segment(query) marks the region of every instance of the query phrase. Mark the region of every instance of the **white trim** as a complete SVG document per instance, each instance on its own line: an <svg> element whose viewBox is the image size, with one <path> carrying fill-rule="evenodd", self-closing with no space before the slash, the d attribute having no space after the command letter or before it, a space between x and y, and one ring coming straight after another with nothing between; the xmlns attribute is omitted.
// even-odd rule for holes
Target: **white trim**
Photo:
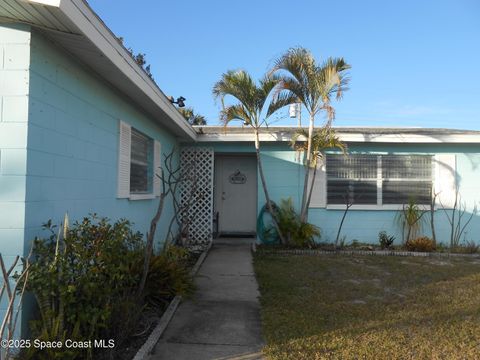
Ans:
<svg viewBox="0 0 480 360"><path fill-rule="evenodd" d="M32 4L39 4L45 6L59 7L60 5L61 0L20 0L20 1Z"/></svg>
<svg viewBox="0 0 480 360"><path fill-rule="evenodd" d="M341 141L349 143L401 143L405 144L410 143L430 143L434 144L455 143L480 143L480 134L455 134L441 133L429 135L410 133L403 133L399 131L396 133L382 134L380 129L379 133L366 133L359 130L358 133L342 133L342 128L335 129L337 135ZM241 133L238 128L234 128L234 131L230 132L228 128L216 127L211 126L209 131L209 127L197 127L198 131L197 142L254 142L253 134L249 128L245 128ZM289 142L295 129L295 127L278 129L269 126L270 133L261 132L259 135L261 142ZM201 128L211 132L202 133ZM219 131L212 133L212 129Z"/></svg>
<svg viewBox="0 0 480 360"><path fill-rule="evenodd" d="M130 183L131 155L131 126L127 123L120 120L119 125L118 155L117 182L117 198L128 198L130 195Z"/></svg>
<svg viewBox="0 0 480 360"><path fill-rule="evenodd" d="M315 180L310 203L308 208L325 208L327 203L327 180L326 169L324 159L326 158L322 157L322 159L319 159L317 163L317 172ZM313 176L313 169L310 169L311 173L311 176Z"/></svg>
<svg viewBox="0 0 480 360"><path fill-rule="evenodd" d="M129 199L130 200L134 201L141 200L148 200L155 199L155 194L151 193L147 193L149 194L130 194Z"/></svg>
<svg viewBox="0 0 480 360"><path fill-rule="evenodd" d="M402 207L404 205L390 204L383 204L383 183L390 180L397 181L422 181L430 183L431 186L433 181L440 176L434 172L431 173L431 179L426 180L424 179L411 178L391 179L383 177L383 157L389 155L363 154L358 155L372 157L376 156L376 165L377 167L376 178L350 178L346 179L340 178L328 178L328 174L326 177L326 183L328 184L328 180L341 181L349 180L352 181L357 181L376 182L376 195L377 199L376 204L363 204L353 205L352 208L364 210L394 210L398 208L398 206ZM428 155L422 154L403 154L400 156L426 156L430 157L432 165L436 160L436 156L429 154ZM328 185L327 186L327 192L326 196L327 200L327 208L334 209L338 206L345 208L345 205L341 204L328 204ZM326 154L325 160L328 158L328 154ZM420 204L417 206L423 206L426 204ZM332 154L337 156L340 154Z"/></svg>
<svg viewBox="0 0 480 360"><path fill-rule="evenodd" d="M161 194L161 180L160 176L162 176L161 159L161 144L158 140L154 140L153 157L153 192L156 197L159 197Z"/></svg>
<svg viewBox="0 0 480 360"><path fill-rule="evenodd" d="M368 210L373 211L371 210L379 211L377 210L390 211L400 211L404 208L402 204L398 205L393 204L381 205L357 204L359 205L352 205L349 210ZM332 204L326 206L326 210L345 210L345 205L339 204ZM418 205L420 210L430 210L430 205Z"/></svg>
<svg viewBox="0 0 480 360"><path fill-rule="evenodd" d="M191 140L195 140L197 135L194 129L171 103L158 86L134 60L125 47L120 43L115 35L105 24L84 0L14 0L23 2L34 8L45 7L59 18L66 18L61 22L67 30L66 34L75 34L80 35L77 40L82 42L82 46L96 53L91 59L103 59L105 68L110 69L103 74L95 60L82 59L109 82L112 77L119 78L126 77L131 83L129 87L121 90L147 112L150 107L151 118L158 125L173 129L176 134ZM52 31L52 34L61 33L55 28L48 28L39 21L35 21L29 24L47 31ZM14 20L21 22L25 20L18 17ZM68 50L69 46L63 46ZM57 41L60 39L54 36Z"/></svg>
<svg viewBox="0 0 480 360"><path fill-rule="evenodd" d="M435 176L433 189L438 195L436 199L437 206L447 209L453 209L455 205L455 194L457 190L457 173L456 154L452 153L441 153L434 156L434 171Z"/></svg>
<svg viewBox="0 0 480 360"><path fill-rule="evenodd" d="M140 67L137 65L128 52L118 41L114 35L83 0L71 0L69 1L61 1L60 5L60 9L89 40L123 73L139 87L141 91L158 105L168 116L172 120L193 140L197 137L194 130L191 126L175 108L157 86Z"/></svg>
<svg viewBox="0 0 480 360"><path fill-rule="evenodd" d="M382 155L377 155L377 178L376 182L377 190L377 204L378 206L382 206L383 202L383 176L382 159Z"/></svg>

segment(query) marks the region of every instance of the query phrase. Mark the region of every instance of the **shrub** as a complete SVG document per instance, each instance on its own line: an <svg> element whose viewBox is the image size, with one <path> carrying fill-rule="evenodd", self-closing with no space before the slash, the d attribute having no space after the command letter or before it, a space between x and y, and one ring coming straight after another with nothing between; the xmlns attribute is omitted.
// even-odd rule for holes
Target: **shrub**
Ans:
<svg viewBox="0 0 480 360"><path fill-rule="evenodd" d="M282 199L277 211L277 219L280 230L287 240L287 244L294 247L313 247L315 244L315 238L320 237L321 233L319 228L312 224L303 222L300 220L300 216L295 211L291 198L286 199L288 200Z"/></svg>
<svg viewBox="0 0 480 360"><path fill-rule="evenodd" d="M191 255L187 249L172 245L167 245L159 255L152 256L144 293L144 297L147 304L155 307L167 305L170 299L177 295L187 297L191 295L194 289L192 276L190 274L189 260Z"/></svg>
<svg viewBox="0 0 480 360"><path fill-rule="evenodd" d="M395 239L395 236L389 236L385 231L381 231L378 235L379 241L381 248L382 249L389 249L393 243Z"/></svg>
<svg viewBox="0 0 480 360"><path fill-rule="evenodd" d="M465 240L462 245L459 245L452 248L452 252L468 254L474 254L479 252L480 246L475 241L471 240Z"/></svg>
<svg viewBox="0 0 480 360"><path fill-rule="evenodd" d="M35 295L40 318L31 322L31 337L47 341L106 339L115 339L117 346L138 318L140 307L135 296L135 291L141 275L136 269L143 259L144 249L141 233L131 231L131 223L126 220L120 220L111 225L107 218L99 218L93 215L75 223L70 229L64 228L64 240L54 234L54 227L50 221L43 226L51 231L51 236L46 239L34 239L33 261L26 288ZM32 347L28 355L36 359L93 359L92 349L49 349L39 350Z"/></svg>
<svg viewBox="0 0 480 360"><path fill-rule="evenodd" d="M408 240L405 244L405 248L409 251L427 252L431 252L435 250L436 246L433 240L427 237L417 237L419 238Z"/></svg>
<svg viewBox="0 0 480 360"><path fill-rule="evenodd" d="M408 240L415 239L417 235L421 230L423 226L425 218L424 220L423 216L428 212L422 210L416 202L414 198L410 197L408 201L408 204L404 204L401 211L397 213L395 218L397 223L402 231L403 237L402 241Z"/></svg>

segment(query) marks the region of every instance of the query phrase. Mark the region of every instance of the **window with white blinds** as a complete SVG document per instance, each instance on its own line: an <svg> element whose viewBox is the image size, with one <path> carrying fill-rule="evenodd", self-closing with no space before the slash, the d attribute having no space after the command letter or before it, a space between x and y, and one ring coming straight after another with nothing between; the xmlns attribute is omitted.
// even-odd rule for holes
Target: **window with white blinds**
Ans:
<svg viewBox="0 0 480 360"><path fill-rule="evenodd" d="M130 179L130 194L148 194L153 192L153 140L132 127L131 132L131 156Z"/></svg>
<svg viewBox="0 0 480 360"><path fill-rule="evenodd" d="M419 204L429 204L431 197L431 192L433 179L432 164L432 156L426 155L374 155L354 154L346 156L338 154L328 154L326 158L327 192L327 204L345 204L347 200L351 203L376 205L391 204L406 204L411 197Z"/></svg>

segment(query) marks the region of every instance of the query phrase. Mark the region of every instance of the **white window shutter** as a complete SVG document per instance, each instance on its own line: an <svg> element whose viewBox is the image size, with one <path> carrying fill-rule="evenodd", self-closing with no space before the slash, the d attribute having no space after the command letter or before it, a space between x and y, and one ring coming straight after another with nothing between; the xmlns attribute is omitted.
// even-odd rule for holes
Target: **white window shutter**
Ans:
<svg viewBox="0 0 480 360"><path fill-rule="evenodd" d="M159 177L161 174L162 169L161 168L161 143L155 140L154 143L154 154L153 159L154 165L153 174L154 178L153 182L154 186L154 192L155 196L160 196L161 190L161 180Z"/></svg>
<svg viewBox="0 0 480 360"><path fill-rule="evenodd" d="M326 208L326 193L327 189L326 182L326 168L323 160L319 160L317 164L317 171L314 184L312 185L314 186L309 207L312 208ZM310 176L310 181L313 174L313 170L309 170L311 171Z"/></svg>
<svg viewBox="0 0 480 360"><path fill-rule="evenodd" d="M436 202L439 207L443 206L444 208L449 209L453 208L455 204L456 180L456 154L437 154L435 157L435 174L434 187L433 191L438 194Z"/></svg>
<svg viewBox="0 0 480 360"><path fill-rule="evenodd" d="M120 121L119 145L118 166L118 171L117 198L128 198L130 195L130 177L131 155L131 127L126 122Z"/></svg>

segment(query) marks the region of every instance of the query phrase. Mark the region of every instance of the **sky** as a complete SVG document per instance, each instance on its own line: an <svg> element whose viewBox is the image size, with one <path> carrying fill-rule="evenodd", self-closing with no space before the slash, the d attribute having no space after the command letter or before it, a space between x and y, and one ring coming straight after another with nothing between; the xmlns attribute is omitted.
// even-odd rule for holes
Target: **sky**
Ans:
<svg viewBox="0 0 480 360"><path fill-rule="evenodd" d="M155 80L167 96L186 97L186 106L192 106L197 113L204 115L210 125L218 124L221 105L212 98L212 87L227 70L244 69L258 80L270 69L275 60L292 47L301 46L310 50L319 62L330 56L344 58L352 67L350 71L350 89L341 101L332 103L336 110L335 126L397 126L438 127L480 130L480 0L404 0L400 1L368 0L325 1L321 0L249 0L235 1L205 0L201 1L115 0L89 0L90 5L117 36L123 37L126 46L145 54ZM270 121L271 125L294 125L297 120L288 118L288 109L281 109ZM303 120L308 115L303 111Z"/></svg>

